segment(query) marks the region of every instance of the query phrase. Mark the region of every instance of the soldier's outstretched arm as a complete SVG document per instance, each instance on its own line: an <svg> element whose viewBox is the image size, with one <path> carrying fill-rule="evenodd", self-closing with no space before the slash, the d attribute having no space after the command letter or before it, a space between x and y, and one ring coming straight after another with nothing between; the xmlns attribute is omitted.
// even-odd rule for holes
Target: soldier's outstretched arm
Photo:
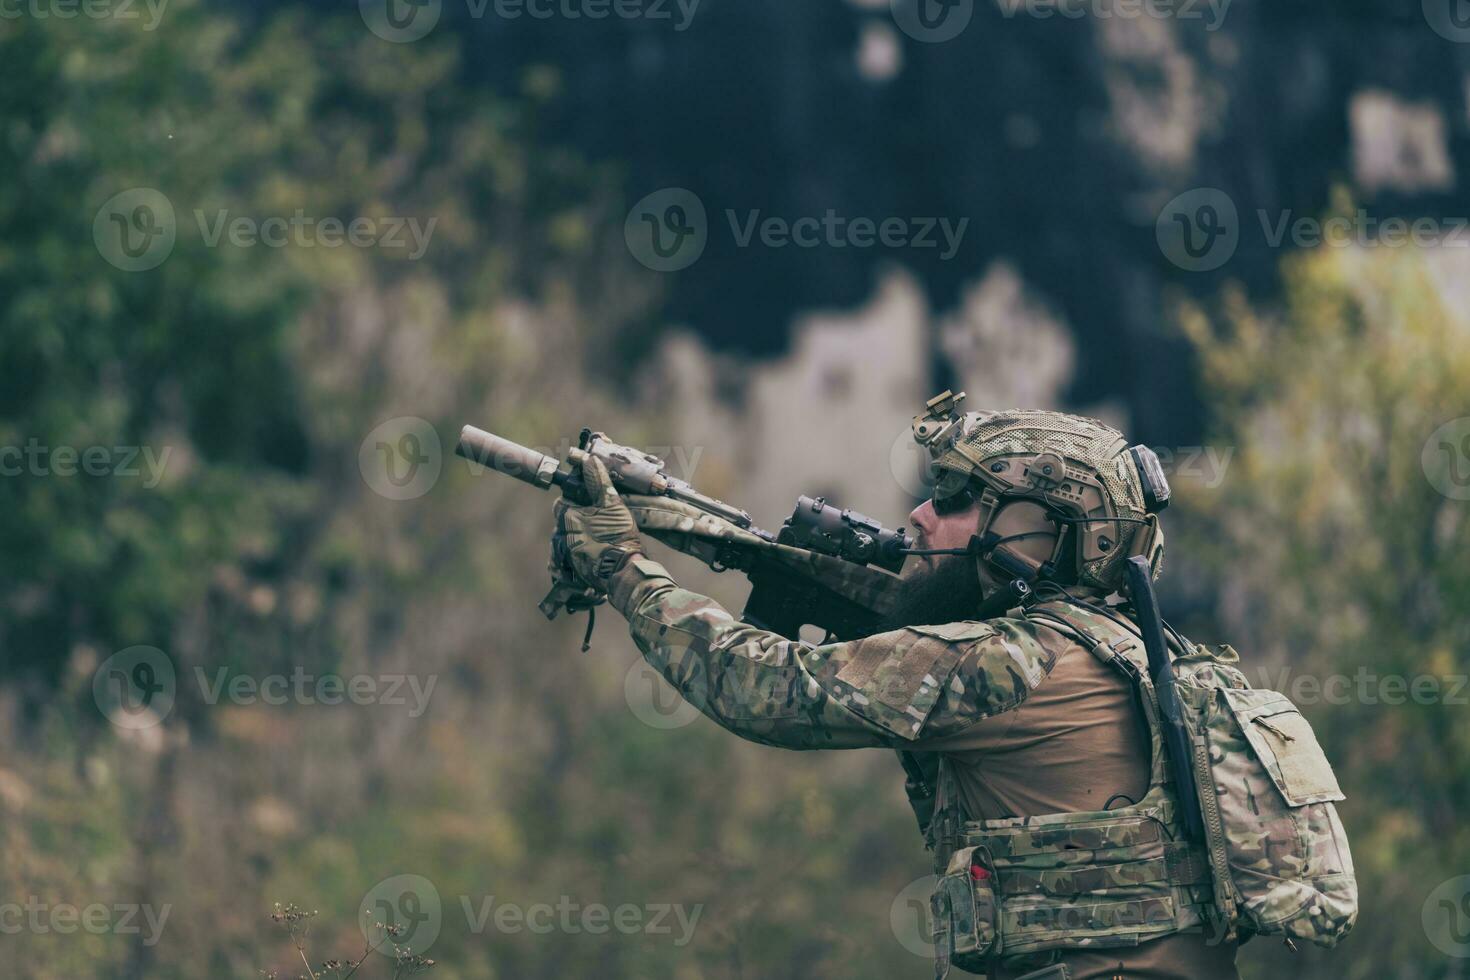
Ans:
<svg viewBox="0 0 1470 980"><path fill-rule="evenodd" d="M631 634L648 662L692 704L723 727L752 741L795 749L878 747L921 749L1016 707L1043 677L1051 655L1030 636L1001 620L902 629L852 641L813 646L740 622L713 599L680 588L660 564L637 554L608 580L610 603L628 618Z"/></svg>
<svg viewBox="0 0 1470 980"><path fill-rule="evenodd" d="M596 503L589 506L556 505L557 536L553 544L552 572L606 592L612 605L628 619L632 636L650 664L690 702L723 727L752 741L795 749L881 747L923 749L1017 706L1045 675L1051 655L1024 632L1001 620L902 629L853 641L813 646L741 622L712 599L678 587L664 568L644 555L636 523L613 488L601 463L589 455L582 476Z"/></svg>

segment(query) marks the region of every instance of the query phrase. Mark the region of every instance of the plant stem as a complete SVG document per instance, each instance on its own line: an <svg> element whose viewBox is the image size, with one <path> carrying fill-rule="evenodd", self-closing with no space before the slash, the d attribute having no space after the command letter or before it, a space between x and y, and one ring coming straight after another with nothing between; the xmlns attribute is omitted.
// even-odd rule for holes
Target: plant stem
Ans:
<svg viewBox="0 0 1470 980"><path fill-rule="evenodd" d="M305 955L303 947L299 945L296 948L308 972L308 976L313 980L317 980L317 975L311 967Z"/></svg>

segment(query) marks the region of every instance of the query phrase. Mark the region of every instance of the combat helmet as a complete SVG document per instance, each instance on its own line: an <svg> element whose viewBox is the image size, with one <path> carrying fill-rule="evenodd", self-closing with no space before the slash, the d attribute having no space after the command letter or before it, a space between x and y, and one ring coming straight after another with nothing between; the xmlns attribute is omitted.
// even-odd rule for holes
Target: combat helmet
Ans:
<svg viewBox="0 0 1470 980"><path fill-rule="evenodd" d="M946 391L927 401L925 412L913 418L913 437L930 454L937 476L933 494L936 511L954 511L978 500L982 508L979 528L971 550L1004 576L1030 582L1049 580L1111 591L1123 586L1125 559L1136 554L1147 558L1156 577L1161 569L1164 536L1157 515L1168 505L1170 489L1157 457L1146 445L1129 446L1121 433L1096 419L1050 411L1014 409L960 413L965 394Z"/></svg>

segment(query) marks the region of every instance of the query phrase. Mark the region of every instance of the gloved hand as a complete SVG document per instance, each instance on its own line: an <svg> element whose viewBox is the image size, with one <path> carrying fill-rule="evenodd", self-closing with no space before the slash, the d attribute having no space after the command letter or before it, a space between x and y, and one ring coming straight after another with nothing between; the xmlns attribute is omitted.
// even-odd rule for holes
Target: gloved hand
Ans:
<svg viewBox="0 0 1470 980"><path fill-rule="evenodd" d="M631 555L642 552L643 546L638 527L631 513L614 488L609 475L601 461L589 454L583 460L582 477L589 496L595 503L589 506L579 506L558 498L554 506L555 530L553 535L551 568L554 581L569 575L580 584L605 592L611 575L619 569Z"/></svg>

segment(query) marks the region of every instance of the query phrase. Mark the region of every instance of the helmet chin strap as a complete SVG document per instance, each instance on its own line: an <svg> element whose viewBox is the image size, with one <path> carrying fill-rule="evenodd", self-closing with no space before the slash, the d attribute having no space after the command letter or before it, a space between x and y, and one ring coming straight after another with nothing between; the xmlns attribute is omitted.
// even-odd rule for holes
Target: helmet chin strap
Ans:
<svg viewBox="0 0 1470 980"><path fill-rule="evenodd" d="M1011 578L988 595L983 597L976 611L976 616L981 619L992 618L1029 601L1034 594L1028 578L1013 572ZM984 535L974 534L965 547L937 549L905 549L905 553L923 555L966 555L988 560L996 547L1008 541L1035 536L1043 536L1051 533L1038 531L997 537L992 534Z"/></svg>

